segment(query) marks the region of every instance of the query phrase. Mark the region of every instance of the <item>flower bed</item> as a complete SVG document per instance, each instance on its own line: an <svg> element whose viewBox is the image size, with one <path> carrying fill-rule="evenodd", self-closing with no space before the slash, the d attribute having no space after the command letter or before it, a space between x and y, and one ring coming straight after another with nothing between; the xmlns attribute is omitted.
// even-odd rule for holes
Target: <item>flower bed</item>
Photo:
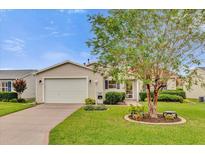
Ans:
<svg viewBox="0 0 205 154"><path fill-rule="evenodd" d="M158 114L158 118L151 118L147 115L149 114L146 114L142 117L144 118L138 119L134 118L133 116L129 114L130 115L126 115L125 118L124 116L125 120L132 122L147 124L158 124L162 125L160 124L164 125L165 123L165 125L176 124L182 124L186 122L187 121L183 118L178 116L178 117L172 120L166 120L163 116L162 114Z"/></svg>

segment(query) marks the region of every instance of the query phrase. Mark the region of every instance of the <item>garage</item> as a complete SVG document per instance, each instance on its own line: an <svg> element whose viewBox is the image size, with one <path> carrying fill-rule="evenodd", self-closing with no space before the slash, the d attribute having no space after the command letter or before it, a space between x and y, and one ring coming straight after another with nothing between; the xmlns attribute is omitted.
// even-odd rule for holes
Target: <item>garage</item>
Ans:
<svg viewBox="0 0 205 154"><path fill-rule="evenodd" d="M87 99L87 89L88 91L87 79L85 78L48 78L44 79L44 95L45 103L83 103L85 99L86 97Z"/></svg>
<svg viewBox="0 0 205 154"><path fill-rule="evenodd" d="M84 103L85 99L87 98L91 98L96 99L98 93L103 93L103 76L99 73L94 72L92 68L70 61L66 61L62 62L41 70L35 73L36 79L36 102L39 103L71 103Z"/></svg>

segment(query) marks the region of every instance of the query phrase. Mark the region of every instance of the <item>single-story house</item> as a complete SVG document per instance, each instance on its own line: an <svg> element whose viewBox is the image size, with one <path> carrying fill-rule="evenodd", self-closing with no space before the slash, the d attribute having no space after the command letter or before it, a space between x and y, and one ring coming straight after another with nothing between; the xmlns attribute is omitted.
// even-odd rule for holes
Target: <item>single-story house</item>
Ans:
<svg viewBox="0 0 205 154"><path fill-rule="evenodd" d="M36 70L0 70L0 91L6 91L11 92L9 91L14 91L13 84L12 84L14 80L19 79L24 79L26 81L27 85L27 89L23 92L22 97L26 99L35 98L36 89L35 84L35 78L34 73L38 71Z"/></svg>
<svg viewBox="0 0 205 154"><path fill-rule="evenodd" d="M186 93L187 98L196 98L198 99L200 97L205 97L205 87L201 85L204 84L205 84L205 67L199 67L195 69L197 73L198 76L195 78L197 79L193 78L193 81L196 81L194 80L198 81L197 84L194 84L190 87L192 88L187 90L185 86L184 89ZM200 82L199 80L198 78L200 78Z"/></svg>
<svg viewBox="0 0 205 154"><path fill-rule="evenodd" d="M91 65L82 65L74 62L68 61L64 61L64 62L57 64L39 71L36 74L36 101L39 103L83 103L86 98L90 97L102 102L102 100L98 100L98 96L104 96L105 93L109 91L120 91L126 93L126 99L139 100L139 92L143 90L143 86L141 81L137 80L131 80L125 84L124 83L120 84L108 78L105 79L102 75L98 73L94 73ZM167 89L176 89L176 78L172 78L167 84Z"/></svg>

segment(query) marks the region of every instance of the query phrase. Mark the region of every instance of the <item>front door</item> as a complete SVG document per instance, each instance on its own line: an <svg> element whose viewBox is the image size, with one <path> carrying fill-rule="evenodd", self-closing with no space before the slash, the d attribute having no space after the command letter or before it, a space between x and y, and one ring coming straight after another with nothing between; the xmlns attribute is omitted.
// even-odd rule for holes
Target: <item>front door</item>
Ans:
<svg viewBox="0 0 205 154"><path fill-rule="evenodd" d="M133 81L127 81L126 84L126 98L133 98Z"/></svg>

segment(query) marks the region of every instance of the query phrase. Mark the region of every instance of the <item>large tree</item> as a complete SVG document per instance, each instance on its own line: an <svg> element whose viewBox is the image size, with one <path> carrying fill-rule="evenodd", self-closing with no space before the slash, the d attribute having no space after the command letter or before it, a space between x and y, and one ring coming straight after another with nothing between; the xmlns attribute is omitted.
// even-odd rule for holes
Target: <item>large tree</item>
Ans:
<svg viewBox="0 0 205 154"><path fill-rule="evenodd" d="M115 80L122 81L131 78L142 80L146 87L149 112L150 118L157 118L157 100L159 91L173 75L182 74L185 80L189 79L190 84L192 72L190 72L190 68L200 64L205 44L205 10L111 10L107 16L104 16L100 14L91 16L89 18L94 36L87 42L88 46L92 48L92 54L96 55L98 62L96 66L97 71L101 71L105 75L111 75ZM152 101L150 92L153 87L154 93L154 97Z"/></svg>

